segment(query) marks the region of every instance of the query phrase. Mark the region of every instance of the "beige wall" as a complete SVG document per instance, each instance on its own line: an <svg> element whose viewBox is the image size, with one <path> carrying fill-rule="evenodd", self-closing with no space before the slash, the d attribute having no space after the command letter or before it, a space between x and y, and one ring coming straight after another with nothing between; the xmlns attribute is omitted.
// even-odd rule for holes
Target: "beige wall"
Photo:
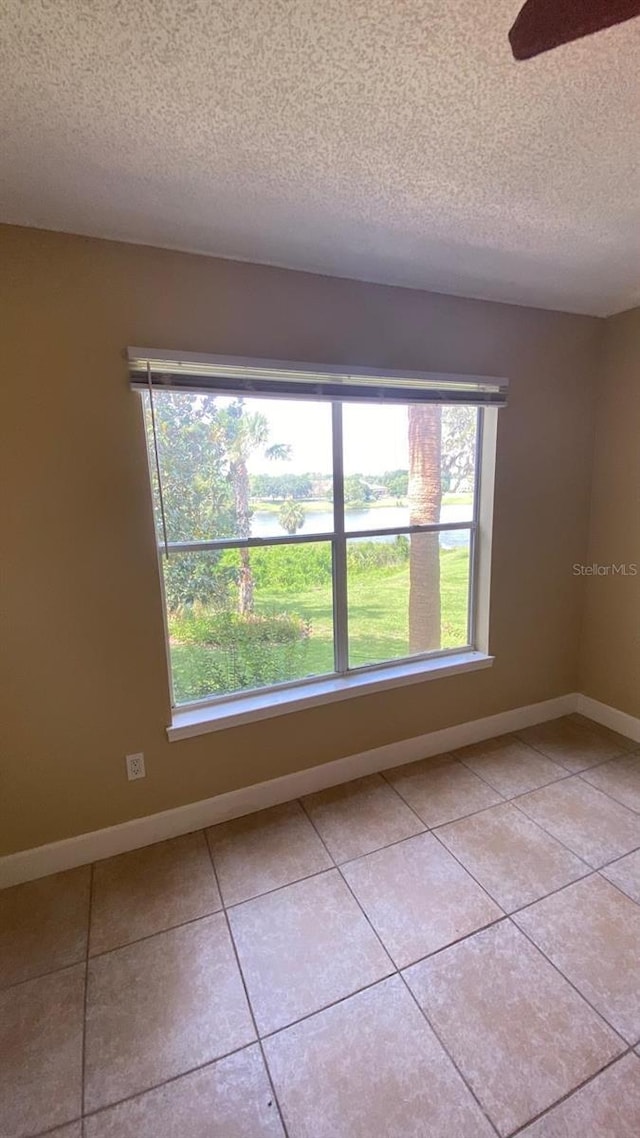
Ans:
<svg viewBox="0 0 640 1138"><path fill-rule="evenodd" d="M572 574L572 564L585 556L588 525L593 414L602 324L599 320L360 283L120 244L6 227L0 230L3 395L0 414L3 514L0 531L3 544L2 809L2 853L25 848L175 806L400 739L573 691L578 683L582 585ZM139 398L129 390L122 351L126 344L346 364L506 375L511 381L510 407L500 415L496 489L491 647L498 659L490 670L399 689L177 743L165 740L169 711L160 599ZM122 756L140 749L147 755L147 780L127 783Z"/></svg>
<svg viewBox="0 0 640 1138"><path fill-rule="evenodd" d="M587 579L581 675L581 690L593 697L635 716L640 716L640 308L611 318L606 322L602 375L597 406L597 424L593 470L593 492L588 563L597 565L624 564L638 567L636 576L594 576Z"/></svg>

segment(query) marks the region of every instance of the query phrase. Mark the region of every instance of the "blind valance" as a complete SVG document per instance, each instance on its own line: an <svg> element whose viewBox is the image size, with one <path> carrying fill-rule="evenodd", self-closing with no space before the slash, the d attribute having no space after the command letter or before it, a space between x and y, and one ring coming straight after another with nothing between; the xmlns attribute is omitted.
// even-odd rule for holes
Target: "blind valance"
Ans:
<svg viewBox="0 0 640 1138"><path fill-rule="evenodd" d="M235 394L239 396L271 396L320 400L409 403L443 403L501 407L506 405L508 381L503 378L406 371L383 370L258 359L160 351L131 347L127 351L131 383L134 388Z"/></svg>

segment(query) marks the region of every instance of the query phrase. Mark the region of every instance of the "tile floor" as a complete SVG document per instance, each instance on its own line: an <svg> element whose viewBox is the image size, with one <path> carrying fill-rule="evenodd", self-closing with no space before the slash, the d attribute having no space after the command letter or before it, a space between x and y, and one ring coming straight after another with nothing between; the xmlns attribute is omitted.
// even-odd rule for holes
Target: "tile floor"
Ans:
<svg viewBox="0 0 640 1138"><path fill-rule="evenodd" d="M575 715L377 775L257 814L0 893L0 1138L270 1138L507 1138L636 1138L640 1132L640 746Z"/></svg>

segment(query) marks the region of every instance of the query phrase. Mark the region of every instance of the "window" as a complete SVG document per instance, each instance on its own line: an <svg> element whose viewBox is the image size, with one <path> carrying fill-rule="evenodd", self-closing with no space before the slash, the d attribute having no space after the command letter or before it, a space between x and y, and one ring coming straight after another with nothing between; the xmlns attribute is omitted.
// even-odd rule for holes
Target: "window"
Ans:
<svg viewBox="0 0 640 1138"><path fill-rule="evenodd" d="M484 409L456 390L457 402L403 401L395 390L393 401L374 401L375 390L346 401L316 384L299 398L292 384L277 395L255 383L238 388L234 377L218 376L213 390L194 377L179 384L153 374L147 362L147 377L139 373L136 385L142 389L164 597L173 706L235 698L241 693L307 683L319 677L339 676L474 647L474 589L478 549L479 459Z"/></svg>

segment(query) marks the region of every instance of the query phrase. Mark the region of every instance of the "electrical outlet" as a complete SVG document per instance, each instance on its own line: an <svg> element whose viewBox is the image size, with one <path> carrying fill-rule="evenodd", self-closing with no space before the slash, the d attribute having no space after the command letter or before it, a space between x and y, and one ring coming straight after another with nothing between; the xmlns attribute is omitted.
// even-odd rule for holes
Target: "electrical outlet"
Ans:
<svg viewBox="0 0 640 1138"><path fill-rule="evenodd" d="M127 776L129 780L141 779L146 777L144 753L137 753L126 756L126 762Z"/></svg>

